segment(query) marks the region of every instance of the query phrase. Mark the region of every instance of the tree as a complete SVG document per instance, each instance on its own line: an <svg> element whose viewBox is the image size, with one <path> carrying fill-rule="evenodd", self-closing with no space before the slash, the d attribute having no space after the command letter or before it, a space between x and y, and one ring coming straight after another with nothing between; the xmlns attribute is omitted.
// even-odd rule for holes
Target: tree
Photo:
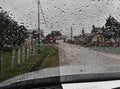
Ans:
<svg viewBox="0 0 120 89"><path fill-rule="evenodd" d="M115 18L110 15L106 21L105 27L104 36L108 39L109 39L113 38L116 43L117 41L117 40L120 36L120 22L118 22Z"/></svg>
<svg viewBox="0 0 120 89"><path fill-rule="evenodd" d="M26 26L20 25L18 25L18 23L12 19L6 11L1 10L0 13L0 72L1 70L1 58L3 51L4 47L9 45L9 46L13 47L14 46L18 46L22 45L27 37L28 37L27 30L25 27Z"/></svg>

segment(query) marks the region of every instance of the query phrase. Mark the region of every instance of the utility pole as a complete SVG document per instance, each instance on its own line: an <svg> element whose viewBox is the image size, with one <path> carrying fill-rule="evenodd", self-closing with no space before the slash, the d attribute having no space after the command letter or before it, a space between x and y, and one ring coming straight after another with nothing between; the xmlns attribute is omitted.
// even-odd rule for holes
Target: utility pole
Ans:
<svg viewBox="0 0 120 89"><path fill-rule="evenodd" d="M38 38L38 53L40 53L40 46L41 40L41 36L40 23L40 0L38 0L38 29L39 33Z"/></svg>
<svg viewBox="0 0 120 89"><path fill-rule="evenodd" d="M84 26L82 29L82 34L84 38L85 35Z"/></svg>
<svg viewBox="0 0 120 89"><path fill-rule="evenodd" d="M38 29L40 32L40 0L38 0Z"/></svg>
<svg viewBox="0 0 120 89"><path fill-rule="evenodd" d="M73 35L73 28L71 26L71 34L70 32L71 37L71 41L72 41Z"/></svg>

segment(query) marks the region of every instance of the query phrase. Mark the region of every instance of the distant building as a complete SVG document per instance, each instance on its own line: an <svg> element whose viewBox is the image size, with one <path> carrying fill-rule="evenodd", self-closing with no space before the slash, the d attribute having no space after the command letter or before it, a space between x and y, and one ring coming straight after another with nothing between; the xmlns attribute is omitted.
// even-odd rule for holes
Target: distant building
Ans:
<svg viewBox="0 0 120 89"><path fill-rule="evenodd" d="M95 34L92 39L92 44L96 44L100 45L104 44L105 40L104 36L101 34Z"/></svg>

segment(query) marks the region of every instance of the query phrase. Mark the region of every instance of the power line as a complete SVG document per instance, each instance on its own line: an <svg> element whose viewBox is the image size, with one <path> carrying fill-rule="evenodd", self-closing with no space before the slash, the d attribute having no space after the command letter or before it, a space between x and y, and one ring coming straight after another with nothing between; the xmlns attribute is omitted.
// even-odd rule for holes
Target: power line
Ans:
<svg viewBox="0 0 120 89"><path fill-rule="evenodd" d="M48 25L44 15L41 3L40 4L40 8L43 18L44 21L46 25L47 28L48 26Z"/></svg>
<svg viewBox="0 0 120 89"><path fill-rule="evenodd" d="M21 13L20 11L19 13L17 13L18 15L14 16L12 19L12 20L16 20L14 19L18 16L19 17L19 15L21 14L19 14L20 12ZM22 11L23 12L26 11L28 8L26 8ZM6 28L10 25L13 23L9 23ZM34 6L32 6L34 4L30 3L32 4L31 7L30 8ZM28 6L27 5L27 7L28 7Z"/></svg>
<svg viewBox="0 0 120 89"><path fill-rule="evenodd" d="M29 6L27 6L21 10L22 10L15 14L19 14L15 16L19 16L19 15L22 15L20 14L22 12L22 13L29 9L32 8L34 5L31 3L31 5L29 4ZM30 7L29 7L30 6Z"/></svg>
<svg viewBox="0 0 120 89"><path fill-rule="evenodd" d="M22 9L21 7L19 11L18 9L18 13L15 14L20 14L22 11L22 14L24 10L25 11L29 6L30 4L30 6L33 5L32 2L29 2L23 6L22 5ZM12 8L16 9L18 8L13 7L13 6L12 4Z"/></svg>

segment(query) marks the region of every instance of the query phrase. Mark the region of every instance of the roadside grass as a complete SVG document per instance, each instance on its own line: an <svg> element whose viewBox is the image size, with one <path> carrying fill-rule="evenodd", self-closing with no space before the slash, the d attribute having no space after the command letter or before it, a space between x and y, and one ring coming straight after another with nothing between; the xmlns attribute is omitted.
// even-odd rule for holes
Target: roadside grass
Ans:
<svg viewBox="0 0 120 89"><path fill-rule="evenodd" d="M105 46L107 47L103 46L98 46L86 44L80 43L82 44L75 44L74 42L74 45L79 45L85 48L90 48L88 49L92 50L105 53L113 54L120 55L120 47L113 47L111 46L109 47ZM70 42L69 44L71 44Z"/></svg>
<svg viewBox="0 0 120 89"><path fill-rule="evenodd" d="M2 77L0 77L0 82L16 76L21 74L29 72L29 71L34 64L39 60L41 60L41 57L42 59L44 55L49 52L50 53L49 55L44 61L41 66L38 66L38 70L45 68L54 67L59 66L59 58L58 49L54 47L47 45L43 45L41 48L41 53L36 55L37 56L33 56L28 59L25 60L25 63L23 63L19 66L15 66L15 67L12 71L11 68L11 62L12 58L11 54L12 56L11 52L5 52L4 55L3 67L2 71L3 69ZM14 62L17 63L17 60Z"/></svg>
<svg viewBox="0 0 120 89"><path fill-rule="evenodd" d="M100 52L113 54L120 55L120 47L87 47L90 49L95 51L99 51Z"/></svg>
<svg viewBox="0 0 120 89"><path fill-rule="evenodd" d="M58 48L53 48L51 49L50 47L51 51L50 50L49 54L45 60L44 61L40 68L41 69L46 68L55 67L59 66L59 53Z"/></svg>

